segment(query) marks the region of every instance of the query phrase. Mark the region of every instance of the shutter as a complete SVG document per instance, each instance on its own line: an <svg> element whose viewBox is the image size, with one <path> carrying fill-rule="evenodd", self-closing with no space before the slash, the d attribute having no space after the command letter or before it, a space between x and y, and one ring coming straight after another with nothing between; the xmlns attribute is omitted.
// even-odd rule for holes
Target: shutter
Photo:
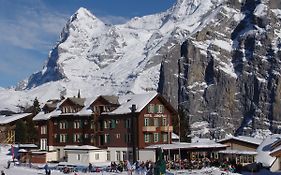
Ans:
<svg viewBox="0 0 281 175"><path fill-rule="evenodd" d="M67 133L65 136L66 136L66 142L69 142L69 138Z"/></svg>
<svg viewBox="0 0 281 175"><path fill-rule="evenodd" d="M107 142L109 145L110 141L110 135L108 135L108 142Z"/></svg>
<svg viewBox="0 0 281 175"><path fill-rule="evenodd" d="M154 112L157 113L158 113L158 105L154 105Z"/></svg>
<svg viewBox="0 0 281 175"><path fill-rule="evenodd" d="M80 125L79 123L80 127L78 128L83 128L84 126L83 127L83 122L84 121L80 120L79 121Z"/></svg>
<svg viewBox="0 0 281 175"><path fill-rule="evenodd" d="M116 120L112 119L111 122L112 128L116 128Z"/></svg>

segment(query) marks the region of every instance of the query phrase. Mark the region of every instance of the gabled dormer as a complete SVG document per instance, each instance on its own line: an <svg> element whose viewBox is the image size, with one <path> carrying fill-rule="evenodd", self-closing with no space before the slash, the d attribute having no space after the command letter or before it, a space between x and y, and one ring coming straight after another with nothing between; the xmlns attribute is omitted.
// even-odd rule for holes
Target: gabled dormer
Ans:
<svg viewBox="0 0 281 175"><path fill-rule="evenodd" d="M66 99L65 99L59 107L63 114L64 113L75 113L81 110L85 105L84 106L85 100L85 98L70 97Z"/></svg>
<svg viewBox="0 0 281 175"><path fill-rule="evenodd" d="M50 99L52 100L48 100L42 108L42 109L45 114L48 113L49 113L55 110L56 109L58 104L61 100L57 99Z"/></svg>
<svg viewBox="0 0 281 175"><path fill-rule="evenodd" d="M91 110L92 108L93 113L98 115L104 112L110 112L114 110L118 107L120 106L117 96L112 96L102 95L98 97L97 98L90 106Z"/></svg>

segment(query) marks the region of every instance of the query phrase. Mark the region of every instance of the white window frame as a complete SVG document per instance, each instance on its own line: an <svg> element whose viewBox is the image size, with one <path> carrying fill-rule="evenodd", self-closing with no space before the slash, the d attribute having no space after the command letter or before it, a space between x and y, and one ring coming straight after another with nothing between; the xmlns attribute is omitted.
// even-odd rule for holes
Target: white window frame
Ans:
<svg viewBox="0 0 281 175"><path fill-rule="evenodd" d="M42 131L40 131L41 135L47 134L47 125L43 125L44 126L41 126L40 130Z"/></svg>
<svg viewBox="0 0 281 175"><path fill-rule="evenodd" d="M108 134L104 134L104 143L109 143L108 139L109 140L108 138L111 136Z"/></svg>
<svg viewBox="0 0 281 175"><path fill-rule="evenodd" d="M121 159L121 151L116 151L116 161L120 161Z"/></svg>
<svg viewBox="0 0 281 175"><path fill-rule="evenodd" d="M144 126L149 126L149 122L150 118L144 118Z"/></svg>
<svg viewBox="0 0 281 175"><path fill-rule="evenodd" d="M168 118L164 117L162 119L162 126L167 126L167 119Z"/></svg>
<svg viewBox="0 0 281 175"><path fill-rule="evenodd" d="M75 133L73 137L75 143L76 142L81 142L81 135L83 135L79 133Z"/></svg>
<svg viewBox="0 0 281 175"><path fill-rule="evenodd" d="M66 134L62 134L58 135L60 136L60 143L65 143L66 141Z"/></svg>
<svg viewBox="0 0 281 175"><path fill-rule="evenodd" d="M159 141L159 133L153 133L153 139L154 143L160 142Z"/></svg>
<svg viewBox="0 0 281 175"><path fill-rule="evenodd" d="M144 139L145 143L149 143L150 141L150 134L146 133L144 135Z"/></svg>
<svg viewBox="0 0 281 175"><path fill-rule="evenodd" d="M96 153L95 156L95 160L99 160L99 153Z"/></svg>
<svg viewBox="0 0 281 175"><path fill-rule="evenodd" d="M160 104L158 106L158 113L164 113L164 105Z"/></svg>
<svg viewBox="0 0 281 175"><path fill-rule="evenodd" d="M47 149L47 139L46 138L42 138L41 140L40 138L40 150L42 150L46 151Z"/></svg>
<svg viewBox="0 0 281 175"><path fill-rule="evenodd" d="M62 129L66 129L66 122L65 121L61 121L60 123L59 121L59 128Z"/></svg>
<svg viewBox="0 0 281 175"><path fill-rule="evenodd" d="M155 106L154 104L149 104L148 113L155 113L155 108L154 110Z"/></svg>
<svg viewBox="0 0 281 175"><path fill-rule="evenodd" d="M74 128L75 129L80 129L81 127L80 121L81 122L80 120L77 120L73 122Z"/></svg>

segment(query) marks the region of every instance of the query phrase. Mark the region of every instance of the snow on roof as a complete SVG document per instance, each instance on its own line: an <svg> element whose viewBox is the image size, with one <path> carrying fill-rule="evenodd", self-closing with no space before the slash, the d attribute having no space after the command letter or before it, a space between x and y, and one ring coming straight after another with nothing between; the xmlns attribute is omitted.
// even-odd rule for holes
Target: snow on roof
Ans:
<svg viewBox="0 0 281 175"><path fill-rule="evenodd" d="M33 113L24 113L20 114L16 114L9 116L0 116L0 125L8 124L8 123L24 118L32 114Z"/></svg>
<svg viewBox="0 0 281 175"><path fill-rule="evenodd" d="M281 138L281 135L279 134L274 134L269 136L261 143L257 149L258 154L257 154L256 158L256 162L261 163L266 167L270 167L272 165L276 158L271 156L270 155L271 151L271 147L272 143L273 143L277 140Z"/></svg>
<svg viewBox="0 0 281 175"><path fill-rule="evenodd" d="M257 138L245 136L239 136L235 137L233 136L229 136L231 137L227 137L216 142L220 142L219 143L227 141L233 139L239 141L253 144L258 145L260 145L262 142L262 140Z"/></svg>
<svg viewBox="0 0 281 175"><path fill-rule="evenodd" d="M33 144L17 144L19 145L15 145L15 147L24 148L37 148L37 145Z"/></svg>
<svg viewBox="0 0 281 175"><path fill-rule="evenodd" d="M167 144L163 144L151 145L145 148L150 149L152 149L161 148L165 150L174 149L199 149L218 148L225 148L228 146L218 143L214 142L210 142L207 144L204 142L187 143L185 142L175 142L177 143Z"/></svg>
<svg viewBox="0 0 281 175"><path fill-rule="evenodd" d="M118 107L118 108L111 112L105 113L110 115L121 114L126 114L131 113L131 108L134 103L136 106L136 112L140 112L151 100L157 96L157 92L153 92L153 93L142 94L130 95L126 95L119 98L119 103L120 101L121 106Z"/></svg>
<svg viewBox="0 0 281 175"><path fill-rule="evenodd" d="M80 146L76 145L67 145L63 148L66 150L100 150L100 148L94 146L88 145L84 145Z"/></svg>
<svg viewBox="0 0 281 175"><path fill-rule="evenodd" d="M25 149L20 149L19 148L18 153L26 153L29 152Z"/></svg>
<svg viewBox="0 0 281 175"><path fill-rule="evenodd" d="M45 114L43 111L38 113L33 119L35 121L43 120L47 120L54 116L56 116L61 114L61 110L57 109L53 111L49 113L47 113Z"/></svg>
<svg viewBox="0 0 281 175"><path fill-rule="evenodd" d="M173 133L172 134L172 139L179 140L179 136L177 134Z"/></svg>
<svg viewBox="0 0 281 175"><path fill-rule="evenodd" d="M255 151L246 151L242 150L244 151L240 150L222 150L220 151L219 152L219 153L226 154L233 154L248 155L257 155L257 152Z"/></svg>

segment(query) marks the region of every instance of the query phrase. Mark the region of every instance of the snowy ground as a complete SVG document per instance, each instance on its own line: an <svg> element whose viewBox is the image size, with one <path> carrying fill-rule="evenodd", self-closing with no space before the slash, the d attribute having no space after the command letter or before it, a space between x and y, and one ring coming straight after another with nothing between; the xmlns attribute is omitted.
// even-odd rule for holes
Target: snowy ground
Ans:
<svg viewBox="0 0 281 175"><path fill-rule="evenodd" d="M27 167L25 167L13 166L13 163L9 169L6 169L7 163L7 161L11 159L11 155L7 155L9 152L9 146L3 147L4 146L0 147L0 171L3 170L6 174L7 175L44 175L44 170L40 169L34 169ZM217 168L212 167L210 168L204 168L200 170L189 170L171 171L171 174L178 174L199 175L237 175L239 174L224 172ZM108 175L121 174L119 175L126 174L127 174L127 172L117 173L99 172L101 173L80 173L80 172L77 174L82 175L99 174ZM271 173L267 171L264 170L258 173L253 173L256 175L276 175L281 173ZM55 170L53 170L51 175L63 175L63 173ZM253 174L249 172L247 173L242 173L246 175L251 175ZM74 173L70 173L69 175L74 175Z"/></svg>

